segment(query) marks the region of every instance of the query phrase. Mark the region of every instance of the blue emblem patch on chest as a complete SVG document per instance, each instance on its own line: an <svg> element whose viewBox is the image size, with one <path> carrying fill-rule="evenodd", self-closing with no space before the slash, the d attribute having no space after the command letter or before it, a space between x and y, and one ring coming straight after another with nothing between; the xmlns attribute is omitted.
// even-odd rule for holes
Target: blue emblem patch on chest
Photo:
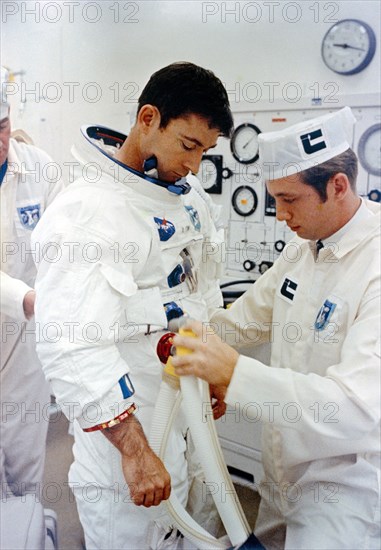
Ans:
<svg viewBox="0 0 381 550"><path fill-rule="evenodd" d="M160 241L166 241L170 239L173 235L175 233L176 229L173 223L163 218L154 217L154 220L157 226L160 239Z"/></svg>
<svg viewBox="0 0 381 550"><path fill-rule="evenodd" d="M33 230L36 226L41 216L41 208L39 203L35 205L28 205L24 207L18 207L17 210L21 224L27 229Z"/></svg>
<svg viewBox="0 0 381 550"><path fill-rule="evenodd" d="M197 231L200 231L201 227L201 223L199 217L198 211L192 206L185 205L185 208L189 215L192 223L194 227Z"/></svg>
<svg viewBox="0 0 381 550"><path fill-rule="evenodd" d="M325 329L328 324L331 317L335 309L337 304L333 303L326 299L324 303L320 309L315 321L314 326L315 330L321 331Z"/></svg>

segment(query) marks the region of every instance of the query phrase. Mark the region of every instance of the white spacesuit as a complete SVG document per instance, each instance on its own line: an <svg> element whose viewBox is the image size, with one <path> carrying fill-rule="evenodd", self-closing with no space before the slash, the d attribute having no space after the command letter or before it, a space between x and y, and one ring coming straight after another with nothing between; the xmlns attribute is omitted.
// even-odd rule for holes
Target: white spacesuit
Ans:
<svg viewBox="0 0 381 550"><path fill-rule="evenodd" d="M4 471L7 483L14 494L18 496L29 492L39 494L42 484L45 453L45 443L48 426L48 409L50 401L49 386L45 379L35 349L34 319L26 320L23 308L23 299L27 292L33 290L36 271L34 260L37 251L32 249L30 242L32 231L37 224L45 209L52 201L62 187L62 183L56 179L51 158L38 148L10 139L7 170L1 185L1 242L2 248L1 271L1 331L2 335L1 372L1 398L2 404L1 445L4 456Z"/></svg>
<svg viewBox="0 0 381 550"><path fill-rule="evenodd" d="M159 181L129 169L111 158L109 149L124 141L125 137L105 128L90 127L82 129L81 145L72 149L83 168L83 176L68 188L48 211L32 237L47 254L41 254L37 280L36 316L40 326L52 326L52 334L40 339L38 350L46 376L51 380L58 401L69 418L75 418L75 460L70 471L70 481L76 496L81 521L85 528L87 548L157 548L160 542L174 548L179 534L175 531L170 535L170 519L163 518L164 530L156 529L152 521L160 514L160 510L139 508L132 503L121 468L119 451L99 432L87 433L83 430L115 417L133 401L138 407L137 417L148 437L154 408L162 376L162 366L155 350L170 318L183 312L201 320L208 320L208 310L221 304L221 295L216 279L219 240L207 203L193 187L188 194L188 184L172 185L172 192L161 186ZM181 416L173 430L165 464L171 475L173 489L185 504L187 496L186 427ZM125 392L125 380L132 383L136 393ZM60 256L54 261L49 260L49 246Z"/></svg>

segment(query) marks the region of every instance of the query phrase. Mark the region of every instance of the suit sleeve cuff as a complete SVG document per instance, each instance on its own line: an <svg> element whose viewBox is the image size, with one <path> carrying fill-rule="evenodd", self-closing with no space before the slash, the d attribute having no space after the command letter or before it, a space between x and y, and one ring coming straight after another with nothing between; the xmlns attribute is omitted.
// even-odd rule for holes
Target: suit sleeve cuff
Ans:
<svg viewBox="0 0 381 550"><path fill-rule="evenodd" d="M100 400L89 403L87 403L83 408L82 414L77 419L82 429L86 429L94 427L100 424L106 423L119 416L134 404L133 395L124 398L122 389L120 383L118 383L106 394Z"/></svg>
<svg viewBox="0 0 381 550"><path fill-rule="evenodd" d="M1 312L13 319L20 322L27 321L24 311L23 305L23 301L26 294L33 289L21 280L12 277L2 272L1 279Z"/></svg>
<svg viewBox="0 0 381 550"><path fill-rule="evenodd" d="M253 399L258 390L257 382L259 385L269 372L269 367L255 359L240 355L236 364L225 398L226 403L233 405L237 404L244 405L254 400Z"/></svg>

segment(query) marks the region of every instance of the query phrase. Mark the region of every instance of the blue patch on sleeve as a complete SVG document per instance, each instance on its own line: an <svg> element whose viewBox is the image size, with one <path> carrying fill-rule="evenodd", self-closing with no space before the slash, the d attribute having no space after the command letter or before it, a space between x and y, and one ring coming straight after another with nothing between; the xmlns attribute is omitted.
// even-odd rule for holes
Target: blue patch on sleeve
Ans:
<svg viewBox="0 0 381 550"><path fill-rule="evenodd" d="M119 380L119 384L122 392L123 398L128 398L132 396L135 392L135 390L129 377L127 373Z"/></svg>

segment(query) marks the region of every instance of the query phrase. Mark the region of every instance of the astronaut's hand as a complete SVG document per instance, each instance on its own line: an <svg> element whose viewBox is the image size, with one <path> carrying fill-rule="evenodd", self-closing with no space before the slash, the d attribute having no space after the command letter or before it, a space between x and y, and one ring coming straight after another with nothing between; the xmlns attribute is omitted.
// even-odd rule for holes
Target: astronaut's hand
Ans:
<svg viewBox="0 0 381 550"><path fill-rule="evenodd" d="M209 330L210 325L194 321L190 321L182 328L192 330L196 335L196 337L176 335L173 340L174 347L181 347L189 349L191 353L183 355L175 355L172 359L172 363L178 375L193 375L205 380L210 384L221 386L228 386L231 380L239 356L238 352L221 340L214 332Z"/></svg>
<svg viewBox="0 0 381 550"><path fill-rule="evenodd" d="M23 300L23 304L24 314L26 318L28 320L32 318L34 314L34 306L35 302L36 294L34 290L29 290L25 295Z"/></svg>
<svg viewBox="0 0 381 550"><path fill-rule="evenodd" d="M226 386L220 386L210 385L209 389L210 391L210 395L212 403L212 408L214 420L218 419L224 415L226 411L226 404L224 401L227 389Z"/></svg>
<svg viewBox="0 0 381 550"><path fill-rule="evenodd" d="M136 505L148 507L160 505L161 501L169 498L171 490L171 483L170 476L162 462L152 450L149 445L140 423L135 416L131 416L123 422L110 428L102 430L103 435L121 452L122 467L124 476L130 490L130 494L133 501Z"/></svg>
<svg viewBox="0 0 381 550"><path fill-rule="evenodd" d="M122 465L124 476L129 487L131 497L134 503L138 506L143 506L147 507L159 505L163 501L169 498L171 490L171 483L170 476L162 462L149 447L144 451L135 457L130 457L122 456Z"/></svg>

